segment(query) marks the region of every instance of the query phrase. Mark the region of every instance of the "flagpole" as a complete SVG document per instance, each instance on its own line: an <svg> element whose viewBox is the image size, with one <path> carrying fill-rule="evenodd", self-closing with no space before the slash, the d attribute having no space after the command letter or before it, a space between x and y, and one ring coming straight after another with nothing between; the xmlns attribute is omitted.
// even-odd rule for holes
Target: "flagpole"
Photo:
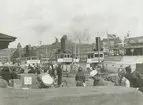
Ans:
<svg viewBox="0 0 143 105"><path fill-rule="evenodd" d="M110 43L108 35L108 31L105 33L107 34L108 46L108 51L109 49L108 53L109 55L110 51Z"/></svg>

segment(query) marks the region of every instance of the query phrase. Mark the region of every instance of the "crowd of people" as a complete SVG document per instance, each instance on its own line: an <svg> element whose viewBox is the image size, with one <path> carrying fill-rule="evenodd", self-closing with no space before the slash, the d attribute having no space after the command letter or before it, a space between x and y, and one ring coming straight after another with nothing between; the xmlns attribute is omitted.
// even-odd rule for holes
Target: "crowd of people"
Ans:
<svg viewBox="0 0 143 105"><path fill-rule="evenodd" d="M1 68L0 73L0 87L4 88L5 86L5 88L9 86L13 86L14 79L20 79L20 76L18 75L23 74L33 74L38 77L37 78L38 82L40 82L40 86L38 87L45 87L44 84L41 83L42 81L40 76L46 75L46 74L50 75L50 76L53 80L57 80L57 85L60 86L62 82L62 71L61 64L55 65L54 65L51 63L43 65L39 64L30 64L27 66L21 67L17 69L19 70L9 68L8 66L6 67Z"/></svg>
<svg viewBox="0 0 143 105"><path fill-rule="evenodd" d="M108 85L108 84L100 74L101 74L101 67L99 66L94 67L96 68L92 68L91 73L90 71L89 78L91 78L93 81L93 86L104 86ZM78 71L75 77L76 83L76 85L77 87L82 86L86 86L86 78L82 68L80 66L78 70Z"/></svg>
<svg viewBox="0 0 143 105"><path fill-rule="evenodd" d="M116 84L119 85L129 87L136 88L140 90L141 91L143 91L143 75L136 70L132 70L131 66L128 66L124 68L123 69L122 64L118 71L118 78L119 78Z"/></svg>
<svg viewBox="0 0 143 105"><path fill-rule="evenodd" d="M124 69L122 64L118 70L118 74L114 82L114 86L121 86L135 88L143 92L143 75L136 70L132 70L131 66L129 66L125 67ZM104 86L108 85L108 82L100 75L101 73L101 68L98 66L94 68L93 69L90 73L90 78L93 79L93 86ZM85 76L83 71L81 67L78 70L78 71L75 78L76 82L76 86L86 86Z"/></svg>
<svg viewBox="0 0 143 105"><path fill-rule="evenodd" d="M45 75L49 75L53 80L57 82L57 84L56 82L57 86L60 86L62 82L62 69L61 64L55 65L51 63L41 66L37 65L39 64L35 65L29 65L28 68L28 74L37 74L37 78L40 83L41 83L40 86L41 88L45 88L48 86L44 86L46 85L42 82L41 77Z"/></svg>
<svg viewBox="0 0 143 105"><path fill-rule="evenodd" d="M62 66L61 64L57 64L55 65L51 63L41 66L37 64L28 65L27 72L29 74L36 74L37 76L37 80L39 81L41 89L42 88L48 87L42 82L41 77L44 75L50 75L50 77L52 77L55 82L56 80L56 86L58 86L58 87L62 84L63 70ZM124 68L122 64L118 70L118 74L116 78L116 81L114 81L114 85L117 86L122 86L136 88L141 91L143 91L143 75L135 70L133 71L131 67L132 66L128 66ZM93 80L93 86L104 86L108 85L108 82L102 77L101 72L102 71L100 66L93 67L89 74L89 78ZM14 69L10 72L9 73L8 68L3 68L2 73L1 71L0 82L0 87L7 87L9 83L14 82L11 80L15 79L18 79L18 74L17 74L15 69ZM78 67L78 70L76 74L75 75L76 86L79 87L83 86L84 88L86 85L86 77L84 73L84 71L82 67ZM26 69L21 69L19 73L25 73Z"/></svg>

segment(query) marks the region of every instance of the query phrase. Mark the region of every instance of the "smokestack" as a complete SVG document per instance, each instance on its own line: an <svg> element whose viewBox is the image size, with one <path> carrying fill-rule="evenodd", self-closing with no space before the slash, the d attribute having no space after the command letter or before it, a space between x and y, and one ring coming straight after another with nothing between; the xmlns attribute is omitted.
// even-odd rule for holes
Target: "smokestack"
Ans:
<svg viewBox="0 0 143 105"><path fill-rule="evenodd" d="M96 48L97 50L101 50L101 44L100 46L101 42L100 37L96 37Z"/></svg>
<svg viewBox="0 0 143 105"><path fill-rule="evenodd" d="M61 51L62 53L66 52L66 45L67 35L64 35L61 39Z"/></svg>

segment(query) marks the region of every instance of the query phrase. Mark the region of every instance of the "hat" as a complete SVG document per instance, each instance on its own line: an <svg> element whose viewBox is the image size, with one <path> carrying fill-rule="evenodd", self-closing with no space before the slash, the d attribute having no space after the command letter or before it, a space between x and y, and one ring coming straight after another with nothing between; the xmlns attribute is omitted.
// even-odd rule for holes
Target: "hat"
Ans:
<svg viewBox="0 0 143 105"><path fill-rule="evenodd" d="M96 75L98 73L97 70L94 70L90 72L90 76L92 77Z"/></svg>
<svg viewBox="0 0 143 105"><path fill-rule="evenodd" d="M130 66L128 66L124 69L128 72L131 72L132 71Z"/></svg>

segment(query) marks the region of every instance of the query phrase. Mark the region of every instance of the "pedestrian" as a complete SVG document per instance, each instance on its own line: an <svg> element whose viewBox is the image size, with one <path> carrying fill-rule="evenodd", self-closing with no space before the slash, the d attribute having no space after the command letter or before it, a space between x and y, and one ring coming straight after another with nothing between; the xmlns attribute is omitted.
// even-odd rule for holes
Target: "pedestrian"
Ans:
<svg viewBox="0 0 143 105"><path fill-rule="evenodd" d="M10 79L18 79L18 75L16 74L16 70L14 68L10 74Z"/></svg>
<svg viewBox="0 0 143 105"><path fill-rule="evenodd" d="M90 75L93 80L93 86L104 86L108 85L107 81L104 80L101 76L99 70L94 69L94 71L93 69L90 73Z"/></svg>
<svg viewBox="0 0 143 105"><path fill-rule="evenodd" d="M124 68L123 69L123 65L120 65L119 69L118 67L118 74L125 74L126 72Z"/></svg>
<svg viewBox="0 0 143 105"><path fill-rule="evenodd" d="M57 68L57 72L58 80L58 85L59 87L62 83L62 70L63 72L62 67L60 63Z"/></svg>
<svg viewBox="0 0 143 105"><path fill-rule="evenodd" d="M80 67L79 66L78 71L75 78L76 82L76 85L77 87L82 86L86 86L85 81L85 75L84 75L82 67Z"/></svg>
<svg viewBox="0 0 143 105"><path fill-rule="evenodd" d="M136 73L135 75L135 72L133 73L131 68L132 67L128 66L125 68L126 72L125 76L130 82L130 87L136 88L139 87L138 80L139 78Z"/></svg>
<svg viewBox="0 0 143 105"><path fill-rule="evenodd" d="M8 82L1 77L3 76L0 76L0 88L7 88L8 86Z"/></svg>
<svg viewBox="0 0 143 105"><path fill-rule="evenodd" d="M10 72L8 67L4 67L1 73L2 78L8 82L9 84L10 76Z"/></svg>
<svg viewBox="0 0 143 105"><path fill-rule="evenodd" d="M32 66L28 72L29 74L33 73L31 74L35 74L35 71L33 67Z"/></svg>
<svg viewBox="0 0 143 105"><path fill-rule="evenodd" d="M130 87L130 83L128 79L125 77L125 73L121 72L118 73L115 83L115 86L119 86Z"/></svg>

